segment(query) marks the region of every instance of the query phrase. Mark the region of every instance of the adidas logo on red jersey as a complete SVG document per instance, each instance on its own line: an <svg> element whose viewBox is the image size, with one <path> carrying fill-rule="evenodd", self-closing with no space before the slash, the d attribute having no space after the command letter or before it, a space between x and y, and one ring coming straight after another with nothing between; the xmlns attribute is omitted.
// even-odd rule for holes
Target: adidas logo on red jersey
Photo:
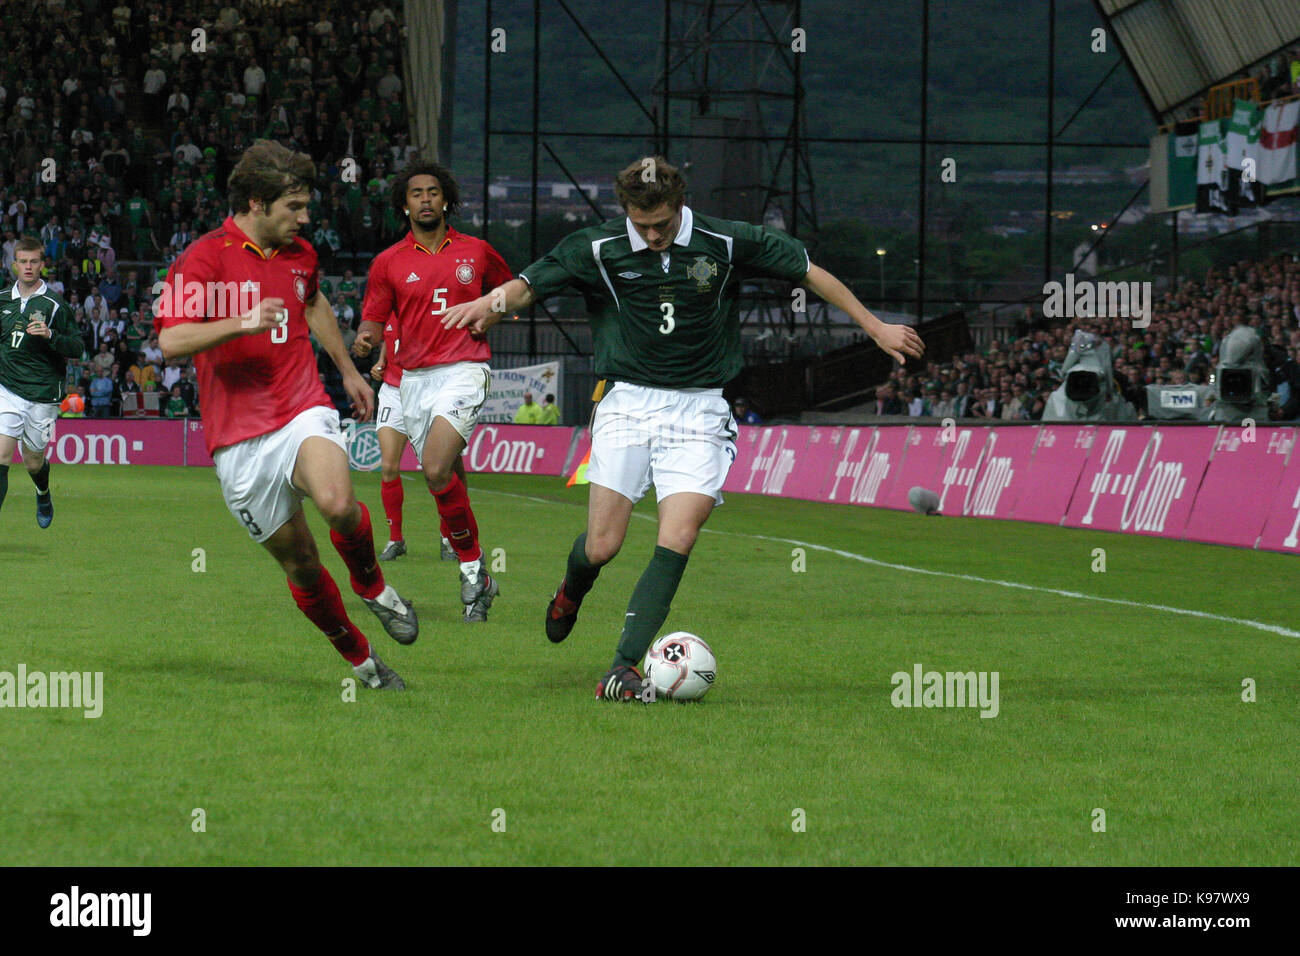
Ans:
<svg viewBox="0 0 1300 956"><path fill-rule="evenodd" d="M404 282L409 283L419 281L419 277L416 273L412 272L407 278Z"/></svg>

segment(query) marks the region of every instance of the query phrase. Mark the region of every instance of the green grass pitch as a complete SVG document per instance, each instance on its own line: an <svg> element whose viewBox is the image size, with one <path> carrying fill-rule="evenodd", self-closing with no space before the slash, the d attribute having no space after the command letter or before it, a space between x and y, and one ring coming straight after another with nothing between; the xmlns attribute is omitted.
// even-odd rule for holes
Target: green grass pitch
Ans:
<svg viewBox="0 0 1300 956"><path fill-rule="evenodd" d="M614 705L593 700L595 682L609 664L628 596L654 545L653 502L640 504L622 553L602 574L569 641L552 647L541 619L572 539L585 525L586 491L556 479L473 475L469 485L487 550L503 549L502 592L486 625L461 625L455 565L438 561L435 504L417 481L407 485L405 526L411 554L384 568L421 614L422 636L411 648L397 647L347 587L345 570L312 506L307 513L350 612L410 689L342 700L348 667L294 607L278 568L227 513L210 469L54 467L55 525L39 531L27 477L15 467L0 518L0 669L103 671L105 706L98 720L70 710L0 709L0 865L465 864L994 864L1198 865L1297 864L1298 639L1236 623L982 583L960 574L1294 627L1296 557L1128 536L735 495L708 522L665 627L700 633L719 654L719 682L701 704ZM926 670L999 672L1000 712L991 720L968 708L894 708L890 676L920 663ZM382 530L378 476L360 474L355 486ZM860 561L848 555L954 575L938 576ZM788 539L807 543L803 571ZM1106 572L1094 571L1094 548L1105 548ZM1245 679L1255 681L1257 701L1242 701ZM203 808L207 829L194 832L194 809ZM201 547L207 570L192 570Z"/></svg>

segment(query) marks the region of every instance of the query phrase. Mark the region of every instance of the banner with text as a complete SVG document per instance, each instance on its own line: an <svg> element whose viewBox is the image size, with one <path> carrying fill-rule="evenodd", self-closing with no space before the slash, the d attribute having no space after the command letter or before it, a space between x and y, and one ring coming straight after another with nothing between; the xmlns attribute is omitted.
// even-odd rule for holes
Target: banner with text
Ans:
<svg viewBox="0 0 1300 956"><path fill-rule="evenodd" d="M561 371L559 362L551 362L538 365L508 369L492 368L491 388L478 420L481 423L513 423L517 409L524 403L524 392L531 392L536 404L541 405L546 394L561 395Z"/></svg>

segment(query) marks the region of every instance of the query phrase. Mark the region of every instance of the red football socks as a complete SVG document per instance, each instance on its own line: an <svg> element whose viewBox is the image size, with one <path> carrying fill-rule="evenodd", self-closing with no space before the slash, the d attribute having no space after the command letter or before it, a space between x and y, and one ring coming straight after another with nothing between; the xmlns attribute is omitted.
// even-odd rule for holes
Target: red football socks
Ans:
<svg viewBox="0 0 1300 956"><path fill-rule="evenodd" d="M323 566L315 584L307 588L298 587L291 579L286 579L291 593L300 609L329 639L342 656L355 666L364 662L370 655L370 646L368 640L356 627L347 616L338 587L327 570Z"/></svg>
<svg viewBox="0 0 1300 956"><path fill-rule="evenodd" d="M330 537L332 543L349 568L352 590L364 598L374 599L385 589L385 581L376 559L369 511L364 503L359 503L362 515L360 525L350 534L345 536L331 528Z"/></svg>
<svg viewBox="0 0 1300 956"><path fill-rule="evenodd" d="M451 480L440 492L433 492L445 534L461 562L480 560L482 553L478 541L477 527L471 508L467 490L459 475L453 474Z"/></svg>
<svg viewBox="0 0 1300 956"><path fill-rule="evenodd" d="M403 540L402 527L402 510L404 498L404 492L402 480L400 476L393 481L381 481L381 491L383 506L389 528L389 539L394 541Z"/></svg>

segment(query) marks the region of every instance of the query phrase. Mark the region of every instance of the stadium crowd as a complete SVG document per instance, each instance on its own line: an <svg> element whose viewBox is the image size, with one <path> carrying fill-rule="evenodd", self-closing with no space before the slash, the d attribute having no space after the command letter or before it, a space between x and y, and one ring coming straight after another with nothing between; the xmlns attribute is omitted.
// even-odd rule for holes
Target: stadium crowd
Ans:
<svg viewBox="0 0 1300 956"><path fill-rule="evenodd" d="M190 361L164 362L152 329L152 287L188 242L221 224L226 215L225 180L242 150L259 136L271 137L313 156L320 173L309 238L321 256L323 273L343 274L341 282L322 284L349 336L359 316L365 265L354 276L340 255L370 254L396 238L403 229L387 201L388 180L413 157L402 93L400 3L381 2L361 12L340 0L285 6L273 0L229 0L222 6L191 0L145 5L102 0L38 0L27 7L31 27L7 32L8 55L0 66L0 233L3 237L3 268L10 269L17 240L30 235L44 246L43 279L73 307L86 347L82 360L69 361L69 414L119 415L126 394L157 392L159 414L197 415L199 398ZM324 359L321 372L336 403L347 403L334 365Z"/></svg>
<svg viewBox="0 0 1300 956"><path fill-rule="evenodd" d="M1003 420L1040 420L1049 394L1063 382L1061 371L1074 330L1079 327L1102 336L1111 348L1115 382L1121 394L1145 417L1147 384L1207 384L1218 363L1219 348L1225 336L1237 325L1251 326L1262 337L1278 400L1278 421L1300 419L1300 256L1279 255L1257 262L1242 261L1225 269L1210 269L1203 280L1189 280L1154 300L1150 326L1137 330L1128 318L1097 319L1036 329L1007 343L994 342L981 352L970 352L943 365L932 362L919 375L897 369L877 391L873 411L881 415L988 418Z"/></svg>

